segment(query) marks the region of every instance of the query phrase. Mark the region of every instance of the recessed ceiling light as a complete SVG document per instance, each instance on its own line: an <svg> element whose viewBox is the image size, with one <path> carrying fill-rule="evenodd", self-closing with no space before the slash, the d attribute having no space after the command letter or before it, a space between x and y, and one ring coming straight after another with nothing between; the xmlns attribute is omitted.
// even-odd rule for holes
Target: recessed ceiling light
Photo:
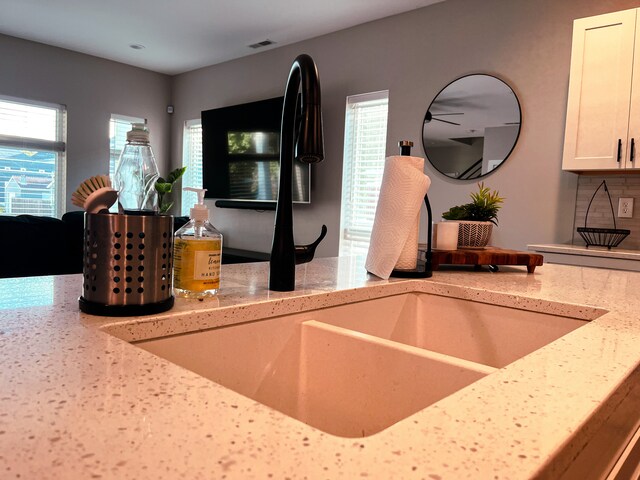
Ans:
<svg viewBox="0 0 640 480"><path fill-rule="evenodd" d="M145 48L145 46L140 44L130 44L129 47L136 50L141 50Z"/></svg>

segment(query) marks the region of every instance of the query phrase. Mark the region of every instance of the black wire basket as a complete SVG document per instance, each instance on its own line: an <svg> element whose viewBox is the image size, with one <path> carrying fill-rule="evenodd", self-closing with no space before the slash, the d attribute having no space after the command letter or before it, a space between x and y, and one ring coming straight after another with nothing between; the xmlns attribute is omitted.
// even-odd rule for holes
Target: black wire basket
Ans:
<svg viewBox="0 0 640 480"><path fill-rule="evenodd" d="M585 217L585 227L577 227L577 231L586 243L586 247L593 246L601 246L610 249L619 245L631 232L626 229L618 229L616 225L615 216L611 199L605 180L603 180L594 193L588 205ZM602 186L607 194L612 213L614 229L604 228L593 228L587 227L587 221L591 205L598 191Z"/></svg>

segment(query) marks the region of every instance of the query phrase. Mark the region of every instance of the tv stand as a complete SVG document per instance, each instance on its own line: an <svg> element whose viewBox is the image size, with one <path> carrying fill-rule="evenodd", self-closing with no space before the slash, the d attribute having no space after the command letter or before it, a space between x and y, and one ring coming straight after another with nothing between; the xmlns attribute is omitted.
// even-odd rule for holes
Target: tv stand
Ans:
<svg viewBox="0 0 640 480"><path fill-rule="evenodd" d="M251 251L239 249L224 247L222 253L222 263L224 264L247 263L268 261L270 257L270 253L263 252Z"/></svg>
<svg viewBox="0 0 640 480"><path fill-rule="evenodd" d="M249 209L252 210L276 210L276 202L264 201L249 201L227 200L216 200L215 205L216 207L221 208Z"/></svg>

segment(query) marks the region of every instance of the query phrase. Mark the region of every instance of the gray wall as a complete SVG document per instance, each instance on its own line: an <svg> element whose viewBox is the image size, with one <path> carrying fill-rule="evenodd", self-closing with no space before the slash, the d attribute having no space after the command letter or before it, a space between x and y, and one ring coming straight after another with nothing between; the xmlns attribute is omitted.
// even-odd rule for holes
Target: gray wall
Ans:
<svg viewBox="0 0 640 480"><path fill-rule="evenodd" d="M198 117L201 110L282 95L292 59L302 51L312 55L318 65L323 90L326 160L314 168L312 205L295 206L296 242L301 243L314 240L324 222L331 232L318 251L322 257L338 254L345 99L347 95L390 89L388 155L397 153L396 140L413 139L415 155L424 155L420 142L422 118L431 100L452 79L473 72L490 73L507 81L518 95L523 111L522 134L508 162L485 180L507 198L493 242L506 247L524 248L527 243L571 242L578 176L560 171L569 69L572 19L639 6L636 0L449 0L426 8L173 77L53 47L0 35L0 94L66 104L69 112L68 137L67 199L82 179L106 170L108 159L107 123L111 112L148 118L159 166L163 172L180 163L182 154L182 125L185 120ZM274 213L212 208L212 221L225 233L227 246L265 251L270 249ZM426 170L432 179L430 195L436 217L452 205L467 202L470 191L476 189L474 182L455 183L427 165ZM165 106L173 102L177 112L171 117L165 113Z"/></svg>
<svg viewBox="0 0 640 480"><path fill-rule="evenodd" d="M489 127L485 128L485 133L483 146L482 163L482 172L485 173L489 172L489 168L490 162L497 161L504 161L503 159L507 158L518 137L519 125L507 125L509 126Z"/></svg>
<svg viewBox="0 0 640 480"><path fill-rule="evenodd" d="M636 175L581 175L579 179L576 198L577 198L575 221L575 227L584 227L586 222L586 227L601 228L614 228L614 223L611 210L612 205L615 216L615 226L619 229L625 229L630 230L631 234L622 241L619 248L640 250L640 216L638 212L640 208L640 178ZM620 197L634 199L633 211L633 218L617 218L618 202ZM585 242L578 233L574 231L574 244L584 246ZM605 178L611 199L610 205L606 191L602 188L596 191ZM593 196L593 200L590 209L589 204ZM589 207L588 217L585 219Z"/></svg>
<svg viewBox="0 0 640 480"><path fill-rule="evenodd" d="M529 243L571 242L578 175L561 172L561 163L573 19L638 6L637 0L449 0L439 4L237 60L183 74L173 78L173 101L177 109L172 126L172 153L179 159L183 121L198 117L201 110L282 95L291 62L298 53L309 53L318 65L322 87L325 134L326 160L315 167L312 205L294 208L296 240L300 244L314 239L322 223L328 224L330 233L319 250L319 255L337 255L338 249L345 97L349 95L388 89L390 94L387 154L397 154L397 140L412 139L416 145L413 154L424 155L420 142L421 124L426 108L440 89L456 77L477 72L496 75L511 85L520 100L523 120L520 138L509 160L484 182L508 198L499 216L500 226L494 233L493 244L522 249ZM269 251L274 213L219 209L212 209L212 220L226 235L226 244L234 247ZM427 164L426 170L433 182L430 191L434 213L438 216L452 205L467 202L470 191L476 189L475 182L458 183L444 177Z"/></svg>
<svg viewBox="0 0 640 480"><path fill-rule="evenodd" d="M85 178L101 173L108 173L109 159L109 121L111 113L147 118L153 147L161 173L166 172L170 164L169 157L170 117L166 112L166 106L170 103L171 89L171 77L107 60L8 36L0 35L0 95L24 98L67 105L67 177L66 188L67 210L78 209L70 203L70 195Z"/></svg>
<svg viewBox="0 0 640 480"><path fill-rule="evenodd" d="M428 154L429 160L436 169L448 176L458 176L463 173L480 159L483 157L484 141L484 137L475 137L471 145L461 143L455 146L444 146L440 147L428 146Z"/></svg>

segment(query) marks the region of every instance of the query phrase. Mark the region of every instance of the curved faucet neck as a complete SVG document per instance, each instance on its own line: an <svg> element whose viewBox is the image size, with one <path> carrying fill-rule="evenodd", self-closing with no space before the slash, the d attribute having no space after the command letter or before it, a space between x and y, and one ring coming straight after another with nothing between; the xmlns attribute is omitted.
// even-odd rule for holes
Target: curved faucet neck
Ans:
<svg viewBox="0 0 640 480"><path fill-rule="evenodd" d="M295 248L293 236L292 191L292 179L293 161L295 157L312 163L322 159L322 126L320 116L320 88L316 66L310 56L304 54L297 57L292 65L286 86L281 124L280 145L280 174L274 233L270 263L269 289L279 291L291 291L295 289ZM300 113L300 122L297 126L298 113ZM300 98L298 101L298 91L300 91Z"/></svg>

